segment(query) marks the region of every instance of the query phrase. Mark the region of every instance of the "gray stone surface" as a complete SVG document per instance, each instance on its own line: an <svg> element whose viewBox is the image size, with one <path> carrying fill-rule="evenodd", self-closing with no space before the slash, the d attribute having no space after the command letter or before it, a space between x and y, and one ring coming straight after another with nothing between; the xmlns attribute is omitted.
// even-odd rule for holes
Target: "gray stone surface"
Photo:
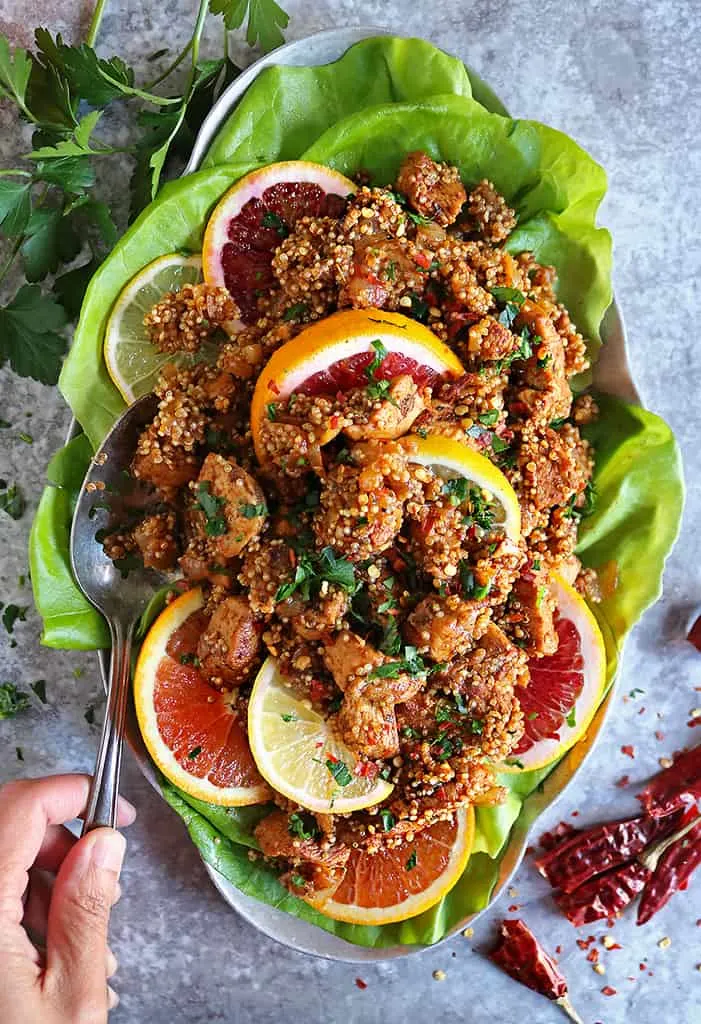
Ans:
<svg viewBox="0 0 701 1024"><path fill-rule="evenodd" d="M697 60L699 3L679 0L626 0L613 4L591 0L478 0L338 2L286 0L292 18L289 39L322 28L364 23L429 37L479 70L516 114L542 120L573 135L606 166L611 186L602 219L615 234L616 289L627 320L633 372L649 406L674 425L685 457L689 499L682 535L667 568L664 597L639 625L627 646L615 712L586 773L542 822L543 828L578 813L577 824L634 810L633 785L657 768L657 759L696 738L686 724L690 709L700 704L701 660L683 640L683 620L701 590L701 545L698 528L701 453L697 404L701 367L698 321L700 258L697 197L701 167L698 114L701 99ZM570 925L556 913L543 883L528 863L518 873L515 890L479 922L472 941L461 937L407 961L360 968L302 957L260 936L225 906L212 887L179 821L150 790L128 757L123 789L139 809L123 878L124 895L112 919L112 943L121 965L116 984L123 1001L113 1020L178 1024L224 1021L384 1024L423 1020L515 1023L525 1017L540 1024L562 1020L558 1009L501 975L480 954L510 902L516 904L550 950L562 946L561 962L585 1022L699 1024L701 1017L700 879L644 929L636 929L631 914L616 924L614 934L623 949L603 954L607 976L594 975ZM48 706L37 706L14 722L0 724L0 778L91 768L98 730L83 719L87 704L102 708L94 658L40 648L38 615L30 609L12 650L3 634L2 677L26 685L42 676L47 680ZM20 523L1 517L2 600L31 604L29 590L16 582L27 571L26 541L47 458L61 443L69 416L56 392L1 371L1 413L14 427L0 435L0 477L19 480L29 498L29 509ZM105 50L137 58L167 44L177 49L195 6L183 0L152 4L111 2L100 39ZM48 24L74 38L89 17L88 4L59 0L0 0L0 29L25 42L35 24ZM25 133L0 103L0 150L4 167L26 146ZM613 785L625 772L632 780L628 791ZM32 447L16 438L23 429L34 435ZM635 745L633 761L621 753L622 744ZM646 692L633 701L624 696L635 686ZM618 989L614 998L600 994L605 983ZM431 979L437 967L448 975L442 984ZM109 189L122 190L123 178L115 174ZM666 934L673 942L665 951L656 944ZM601 936L609 929L593 927L583 933ZM22 746L24 763L15 758L15 745ZM358 975L368 984L364 991L354 985Z"/></svg>

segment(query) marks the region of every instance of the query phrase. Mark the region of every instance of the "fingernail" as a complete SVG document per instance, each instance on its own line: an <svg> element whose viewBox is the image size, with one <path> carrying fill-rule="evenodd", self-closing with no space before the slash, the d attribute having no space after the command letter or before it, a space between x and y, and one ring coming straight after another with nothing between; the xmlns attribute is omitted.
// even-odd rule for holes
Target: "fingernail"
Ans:
<svg viewBox="0 0 701 1024"><path fill-rule="evenodd" d="M124 797L120 794L119 799L119 824L126 826L133 823L137 815L136 808Z"/></svg>
<svg viewBox="0 0 701 1024"><path fill-rule="evenodd" d="M91 854L92 863L99 868L111 871L118 875L121 870L126 848L126 840L117 830L105 828L95 831Z"/></svg>

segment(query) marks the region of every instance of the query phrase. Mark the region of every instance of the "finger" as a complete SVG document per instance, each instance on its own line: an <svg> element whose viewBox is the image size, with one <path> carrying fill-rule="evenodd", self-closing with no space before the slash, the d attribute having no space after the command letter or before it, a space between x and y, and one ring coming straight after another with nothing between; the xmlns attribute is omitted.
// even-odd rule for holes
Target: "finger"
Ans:
<svg viewBox="0 0 701 1024"><path fill-rule="evenodd" d="M56 879L48 920L45 984L54 989L55 996L63 1006L67 1019L79 1008L84 1012L86 1007L96 1013L104 1009L106 1000L107 930L110 911L115 898L117 882L125 851L125 838L116 830L101 828L84 835L67 856Z"/></svg>
<svg viewBox="0 0 701 1024"><path fill-rule="evenodd" d="M115 955L109 946L107 947L106 968L106 977L109 979L118 971L118 961Z"/></svg>
<svg viewBox="0 0 701 1024"><path fill-rule="evenodd" d="M34 944L40 947L45 945L47 932L48 916L54 878L48 873L32 868L29 873L29 883L26 895L22 924Z"/></svg>
<svg viewBox="0 0 701 1024"><path fill-rule="evenodd" d="M120 1002L120 998L114 989L109 986L107 987L108 1005L108 1010L114 1009L118 1006Z"/></svg>
<svg viewBox="0 0 701 1024"><path fill-rule="evenodd" d="M41 850L48 827L58 825L81 815L87 801L90 783L90 776L77 775L59 775L44 779L19 780L0 787L0 862L4 865L0 876L0 917L11 923L19 923L22 918L21 898L27 884L27 872ZM135 808L120 796L118 812L120 824L128 825L135 819ZM55 840L57 834L53 833L48 846Z"/></svg>

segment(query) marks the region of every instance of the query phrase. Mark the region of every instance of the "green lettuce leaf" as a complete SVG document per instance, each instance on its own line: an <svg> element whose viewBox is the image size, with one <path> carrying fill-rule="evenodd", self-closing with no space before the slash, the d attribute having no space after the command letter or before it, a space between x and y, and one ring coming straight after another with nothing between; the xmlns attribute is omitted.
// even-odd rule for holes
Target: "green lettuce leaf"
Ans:
<svg viewBox="0 0 701 1024"><path fill-rule="evenodd" d="M461 62L422 40L391 37L376 37L356 43L336 62L318 67L273 66L261 72L218 133L203 162L203 168L239 161L266 164L281 160L296 159L327 129L349 115L377 104L400 101L420 101L442 93L471 97L471 76ZM498 103L491 91L475 76L484 97Z"/></svg>

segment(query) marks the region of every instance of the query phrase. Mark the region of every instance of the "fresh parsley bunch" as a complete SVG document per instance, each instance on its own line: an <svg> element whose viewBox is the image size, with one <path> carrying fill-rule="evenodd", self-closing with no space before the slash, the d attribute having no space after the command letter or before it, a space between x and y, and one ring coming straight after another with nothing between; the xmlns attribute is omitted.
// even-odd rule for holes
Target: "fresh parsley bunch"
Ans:
<svg viewBox="0 0 701 1024"><path fill-rule="evenodd" d="M221 15L227 30L246 26L246 41L267 51L281 44L289 16L272 0L201 0L190 38L168 67L150 83L138 84L135 71L118 56L102 59L93 49L107 0L97 0L85 43L71 46L44 28L36 28L34 51L15 47L0 33L0 97L13 102L23 120L32 126L32 147L23 166L0 170L0 235L5 245L4 261L0 265L0 287L11 270L19 270L25 281L0 309L0 367L8 362L16 373L51 385L57 381L67 342L61 330L78 315L88 281L119 237L112 210L96 192L96 162L126 152L134 161L131 189L131 217L153 200L172 159L187 154L198 128L220 91L240 72L225 54L216 59L200 59L200 43L207 15ZM105 110L113 103L128 103L133 137L128 146L113 145L103 133ZM169 95L164 85L181 64L189 68L182 92ZM144 59L150 62L165 56L164 49Z"/></svg>

